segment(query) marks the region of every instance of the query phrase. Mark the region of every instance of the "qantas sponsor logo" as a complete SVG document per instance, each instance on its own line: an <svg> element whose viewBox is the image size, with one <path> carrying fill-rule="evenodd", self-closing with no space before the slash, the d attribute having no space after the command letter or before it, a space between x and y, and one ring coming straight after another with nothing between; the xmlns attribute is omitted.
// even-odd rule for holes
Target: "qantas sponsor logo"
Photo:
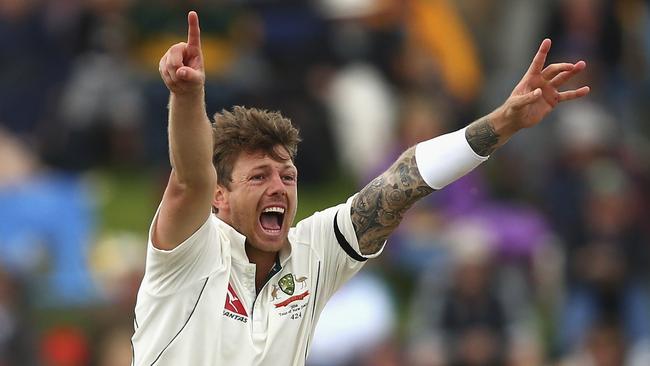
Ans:
<svg viewBox="0 0 650 366"><path fill-rule="evenodd" d="M246 323L247 321L248 315L244 306L231 284L228 284L228 291L226 295L226 299L223 314L224 316Z"/></svg>
<svg viewBox="0 0 650 366"><path fill-rule="evenodd" d="M223 312L223 316L245 323L247 323L248 318L235 314L227 310L224 310Z"/></svg>

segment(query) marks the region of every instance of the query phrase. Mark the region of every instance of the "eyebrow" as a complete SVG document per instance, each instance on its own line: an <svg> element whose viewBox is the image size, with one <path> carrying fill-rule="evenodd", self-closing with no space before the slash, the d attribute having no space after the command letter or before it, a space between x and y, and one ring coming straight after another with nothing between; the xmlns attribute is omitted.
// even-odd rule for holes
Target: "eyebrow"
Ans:
<svg viewBox="0 0 650 366"><path fill-rule="evenodd" d="M250 171L259 170L268 170L272 168L272 164L260 164L262 165L258 165L251 168ZM285 164L287 165L282 165L280 168L281 171L290 170L297 171L297 168L292 164Z"/></svg>

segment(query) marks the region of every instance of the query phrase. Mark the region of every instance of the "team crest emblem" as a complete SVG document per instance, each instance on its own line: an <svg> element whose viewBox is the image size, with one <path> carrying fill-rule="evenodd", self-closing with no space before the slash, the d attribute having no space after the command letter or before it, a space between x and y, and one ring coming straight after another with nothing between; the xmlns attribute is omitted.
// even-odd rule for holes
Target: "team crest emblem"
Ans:
<svg viewBox="0 0 650 366"><path fill-rule="evenodd" d="M293 276L292 274L288 274L284 276L278 281L278 284L281 290L288 295L293 295L295 289L295 285Z"/></svg>

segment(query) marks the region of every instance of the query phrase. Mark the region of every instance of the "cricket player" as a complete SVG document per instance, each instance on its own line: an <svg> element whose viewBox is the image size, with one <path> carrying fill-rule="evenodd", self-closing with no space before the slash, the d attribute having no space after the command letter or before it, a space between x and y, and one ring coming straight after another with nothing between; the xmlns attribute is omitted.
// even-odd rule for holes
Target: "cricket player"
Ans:
<svg viewBox="0 0 650 366"><path fill-rule="evenodd" d="M518 131L536 125L560 103L588 95L589 87L558 91L564 83L585 68L585 62L544 65L552 41L543 41L528 70L503 105L462 129L418 144L406 150L389 169L343 203L316 213L293 226L297 203L298 171L294 163L300 135L289 120L278 113L240 107L218 113L212 123L207 116L204 101L205 78L198 15L192 11L188 15L188 40L170 47L160 61L159 72L170 93L169 112L169 152L172 168L167 187L150 228L145 273L138 295L135 311L133 343L133 365L180 365L203 366L232 365L304 365L318 318L328 299L370 259L380 254L388 237L414 202L454 181L477 166Z"/></svg>

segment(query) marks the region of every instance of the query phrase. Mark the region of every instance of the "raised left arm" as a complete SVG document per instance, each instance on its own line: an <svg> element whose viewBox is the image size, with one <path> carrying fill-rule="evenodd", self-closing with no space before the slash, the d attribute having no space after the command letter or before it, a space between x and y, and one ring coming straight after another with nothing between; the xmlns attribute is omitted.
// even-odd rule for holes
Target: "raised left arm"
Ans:
<svg viewBox="0 0 650 366"><path fill-rule="evenodd" d="M361 253L367 256L376 253L386 239L400 223L405 212L418 200L434 191L443 187L471 170L496 149L506 143L517 131L536 125L561 102L583 97L589 93L589 87L585 86L574 90L559 91L559 87L563 85L572 77L584 69L586 65L584 61L574 63L558 63L543 67L551 45L550 39L544 39L529 68L504 104L489 114L470 124L466 129L432 139L407 149L390 168L363 188L352 202L351 217L357 236Z"/></svg>

